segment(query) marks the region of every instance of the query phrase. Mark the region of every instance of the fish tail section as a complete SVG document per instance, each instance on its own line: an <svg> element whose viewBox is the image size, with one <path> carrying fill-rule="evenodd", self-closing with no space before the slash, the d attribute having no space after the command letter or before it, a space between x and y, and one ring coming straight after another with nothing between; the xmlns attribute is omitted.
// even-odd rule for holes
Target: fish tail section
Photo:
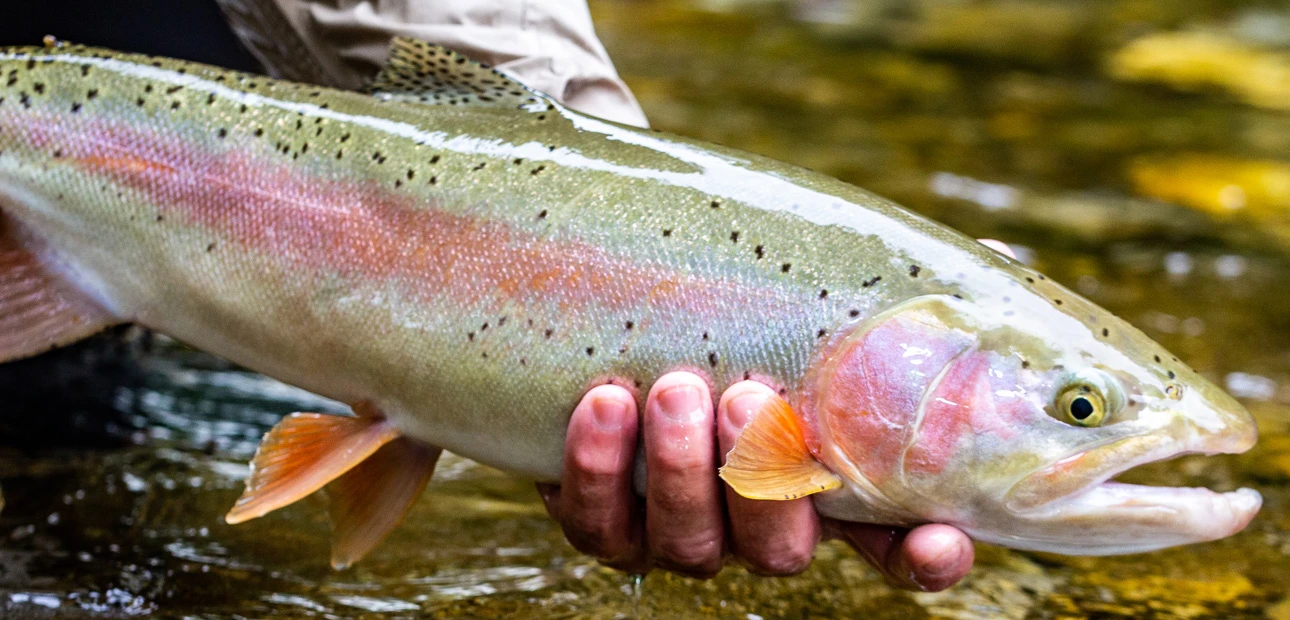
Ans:
<svg viewBox="0 0 1290 620"><path fill-rule="evenodd" d="M23 230L17 222L0 211L0 363L21 359L78 341L115 324L124 322L101 307L73 284L60 275L55 257L32 235Z"/></svg>
<svg viewBox="0 0 1290 620"><path fill-rule="evenodd" d="M348 566L374 548L402 520L431 477L440 450L404 437L369 406L355 406L359 418L315 413L295 413L283 419L264 438L252 462L246 489L224 520L231 524L241 523L293 503L326 486L334 534L332 564L337 570Z"/></svg>

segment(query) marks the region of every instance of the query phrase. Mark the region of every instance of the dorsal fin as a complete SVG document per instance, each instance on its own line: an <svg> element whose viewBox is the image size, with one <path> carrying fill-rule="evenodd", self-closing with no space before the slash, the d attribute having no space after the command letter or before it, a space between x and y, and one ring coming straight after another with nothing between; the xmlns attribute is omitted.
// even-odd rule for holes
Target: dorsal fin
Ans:
<svg viewBox="0 0 1290 620"><path fill-rule="evenodd" d="M433 105L484 106L506 107L538 112L552 109L557 103L545 95L498 71L441 46L406 37L396 37L391 42L390 57L370 87L370 92L376 97Z"/></svg>

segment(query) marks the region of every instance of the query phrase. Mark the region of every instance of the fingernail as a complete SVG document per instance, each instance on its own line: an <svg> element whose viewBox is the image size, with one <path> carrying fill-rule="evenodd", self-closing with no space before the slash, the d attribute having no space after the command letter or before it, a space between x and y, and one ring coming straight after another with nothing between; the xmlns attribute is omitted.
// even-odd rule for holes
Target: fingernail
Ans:
<svg viewBox="0 0 1290 620"><path fill-rule="evenodd" d="M666 389L657 397L662 414L673 421L684 422L691 420L701 407L701 399L699 391L695 386L682 384Z"/></svg>
<svg viewBox="0 0 1290 620"><path fill-rule="evenodd" d="M740 428L744 427L752 417L753 413L765 403L767 395L759 393L748 393L733 397L727 404L727 418L735 427Z"/></svg>
<svg viewBox="0 0 1290 620"><path fill-rule="evenodd" d="M616 399L606 398L598 398L593 400L591 407L594 419L599 429L607 431L618 431L623 427L627 416L627 406L622 402Z"/></svg>

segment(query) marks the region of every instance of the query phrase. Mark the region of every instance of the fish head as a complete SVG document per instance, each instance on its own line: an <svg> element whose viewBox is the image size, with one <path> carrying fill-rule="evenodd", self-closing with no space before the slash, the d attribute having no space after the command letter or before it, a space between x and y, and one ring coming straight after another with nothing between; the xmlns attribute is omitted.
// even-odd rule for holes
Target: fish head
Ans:
<svg viewBox="0 0 1290 620"><path fill-rule="evenodd" d="M1243 529L1261 506L1260 494L1248 488L1222 494L1205 489L1136 486L1110 481L1132 467L1185 454L1239 453L1251 448L1258 436L1254 420L1237 401L1182 364L1139 331L1095 305L1071 295L1062 306L1038 303L1004 312L997 306L946 295L928 295L909 300L861 323L835 344L817 367L803 412L815 430L813 452L843 480L843 489L829 493L854 495L872 509L866 518L954 524L977 539L1015 548L1084 555L1132 553L1226 537Z"/></svg>

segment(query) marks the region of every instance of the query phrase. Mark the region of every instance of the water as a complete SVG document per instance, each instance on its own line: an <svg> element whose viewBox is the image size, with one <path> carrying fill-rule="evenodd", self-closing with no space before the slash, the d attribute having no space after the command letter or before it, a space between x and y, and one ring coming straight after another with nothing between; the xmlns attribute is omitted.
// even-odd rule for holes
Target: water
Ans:
<svg viewBox="0 0 1290 620"><path fill-rule="evenodd" d="M68 364L57 380L75 386L56 411L26 397L31 379L0 381L18 399L8 405L24 424L4 422L0 474L7 503L0 523L0 616L9 617L539 617L1194 618L1290 618L1290 297L1283 292L1290 268L1290 137L1290 81L1277 81L1290 56L1277 3L984 1L969 3L926 0L906 9L884 2L728 5L710 0L706 10L666 3L600 2L593 5L600 34L656 126L806 165L873 189L973 234L1006 240L1031 264L1136 324L1194 367L1238 395L1259 420L1264 437L1248 455L1181 459L1134 470L1127 482L1259 489L1266 507L1246 532L1225 541L1121 558L1069 558L980 547L978 567L958 588L934 595L895 591L843 546L823 545L811 570L790 579L758 579L733 566L706 583L657 573L638 581L599 566L569 549L529 485L460 459L445 457L426 495L388 542L349 572L328 569L327 524L322 500L313 498L244 525L229 527L220 518L239 493L257 438L283 413L338 406L165 342L155 342L139 370L91 359L104 377L82 377ZM1201 40L1158 36L1163 31L1199 32L1262 63L1263 78L1250 78L1238 64L1185 75L1153 55L1152 46L1167 46L1166 60L1217 48Z"/></svg>

